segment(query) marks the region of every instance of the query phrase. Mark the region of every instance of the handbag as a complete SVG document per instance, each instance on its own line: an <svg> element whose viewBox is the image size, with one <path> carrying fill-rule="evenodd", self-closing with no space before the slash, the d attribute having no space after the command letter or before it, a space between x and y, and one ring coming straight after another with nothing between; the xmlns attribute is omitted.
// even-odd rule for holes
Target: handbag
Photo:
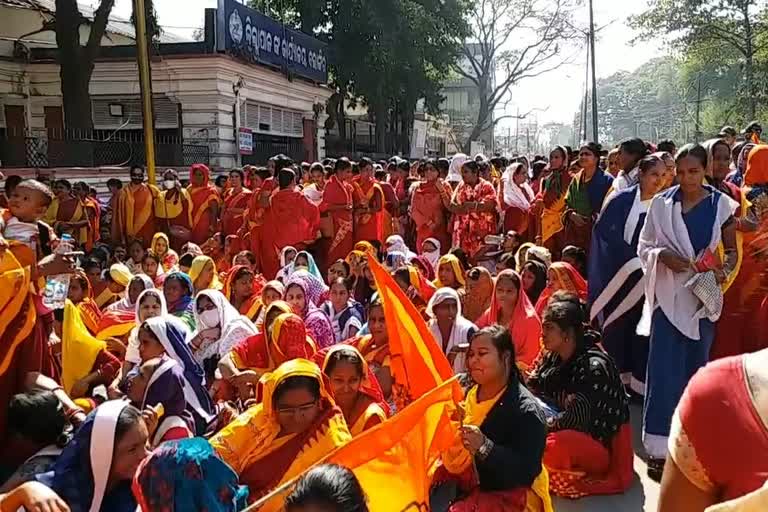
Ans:
<svg viewBox="0 0 768 512"><path fill-rule="evenodd" d="M718 315L722 312L723 304L723 295L721 287L718 283L714 271L709 271L697 273L685 283L685 287L689 289L701 302L705 310L708 317Z"/></svg>

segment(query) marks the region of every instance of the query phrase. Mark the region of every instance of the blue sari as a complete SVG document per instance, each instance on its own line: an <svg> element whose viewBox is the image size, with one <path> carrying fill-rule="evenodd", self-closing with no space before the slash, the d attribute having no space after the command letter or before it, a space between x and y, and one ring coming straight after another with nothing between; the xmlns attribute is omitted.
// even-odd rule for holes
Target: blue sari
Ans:
<svg viewBox="0 0 768 512"><path fill-rule="evenodd" d="M117 419L128 403L124 401L110 401L103 404L90 414L58 458L51 471L38 475L36 479L56 492L67 504L72 512L135 512L137 503L131 491L131 481L117 482L108 493L106 489L115 448L115 431Z"/></svg>
<svg viewBox="0 0 768 512"><path fill-rule="evenodd" d="M641 202L639 184L616 193L609 201L594 226L589 259L589 288L590 320L597 323L603 332L602 343L605 350L614 360L621 374L622 382L640 395L644 395L648 354L648 338L637 334L636 329L642 315L644 300L644 276L637 253L638 242L647 213L647 204Z"/></svg>

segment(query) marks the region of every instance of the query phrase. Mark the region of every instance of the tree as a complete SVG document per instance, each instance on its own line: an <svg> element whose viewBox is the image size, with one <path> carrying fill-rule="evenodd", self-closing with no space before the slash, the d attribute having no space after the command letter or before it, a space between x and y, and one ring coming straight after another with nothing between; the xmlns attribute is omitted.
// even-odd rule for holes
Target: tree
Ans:
<svg viewBox="0 0 768 512"><path fill-rule="evenodd" d="M56 0L56 10L54 24L58 49L64 118L68 128L92 128L93 124L89 85L93 71L95 59L99 53L102 38L105 34L109 16L114 5L114 0L102 0L94 13L94 17L90 25L89 35L85 45L80 44L80 26L90 22L80 13L76 0Z"/></svg>
<svg viewBox="0 0 768 512"><path fill-rule="evenodd" d="M671 35L673 44L686 53L707 53L717 61L721 60L724 53L735 52L740 62L739 75L743 81L742 93L745 99L745 116L751 120L755 117L758 107L759 92L755 62L760 46L757 41L765 27L762 21L764 13L761 7L766 3L762 0L653 0L648 10L630 20L633 25L641 31L642 37L649 38L656 37L660 30Z"/></svg>
<svg viewBox="0 0 768 512"><path fill-rule="evenodd" d="M477 116L473 123L468 139L462 142L465 152L469 152L471 142L506 116L494 118L493 114L499 104L507 99L512 86L527 78L537 77L562 65L568 58L562 55L560 42L576 39L576 31L568 21L576 5L575 0L475 0L475 5L470 11L468 21L473 30L473 41L462 44L461 59L453 67L454 72L473 83L480 92Z"/></svg>

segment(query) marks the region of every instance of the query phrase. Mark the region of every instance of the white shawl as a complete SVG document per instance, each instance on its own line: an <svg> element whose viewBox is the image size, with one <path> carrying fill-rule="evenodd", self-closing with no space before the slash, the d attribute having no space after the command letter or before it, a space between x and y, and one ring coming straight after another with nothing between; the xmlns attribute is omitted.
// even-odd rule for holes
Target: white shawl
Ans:
<svg viewBox="0 0 768 512"><path fill-rule="evenodd" d="M454 289L448 288L442 288L437 290L428 303L426 312L430 318L428 325L436 340L442 349L443 338L433 311L433 308L446 300L455 300L457 307L457 313L456 318L452 327L445 354L448 355L453 348L468 341L467 339L469 331L476 328L475 324L463 317L461 309L461 302L458 294ZM455 374L461 373L466 371L466 354L461 353L456 356L453 365L453 370Z"/></svg>
<svg viewBox="0 0 768 512"><path fill-rule="evenodd" d="M670 249L685 258L695 262L701 254L695 254L683 219L681 202L673 200L679 185L662 194L655 196L650 206L638 244L638 254L646 279L645 295L646 300L642 318L637 330L638 334L650 336L651 324L651 316L656 306L660 307L671 323L686 337L693 340L700 340L699 319L706 318L714 322L719 319L721 311L708 315L697 297L685 285L694 274L693 269L680 273L675 273L661 262L659 256L663 249ZM727 196L710 188L718 197L716 218L713 224L712 233L708 249L714 251L720 243L722 226L735 211L739 205Z"/></svg>
<svg viewBox="0 0 768 512"><path fill-rule="evenodd" d="M195 298L194 314L197 330L189 336L191 341L200 331L206 329L200 319L197 309L197 303L202 296L206 296L215 305L219 318L220 336L218 340L203 343L193 355L196 361L202 366L204 360L216 355L222 357L230 351L236 343L258 333L255 325L246 317L240 314L221 292L216 290L202 290Z"/></svg>
<svg viewBox="0 0 768 512"><path fill-rule="evenodd" d="M503 188L503 200L506 206L519 208L526 211L530 209L531 204L529 198L534 198L535 194L529 184L525 182L521 185L517 185L514 181L514 175L521 163L516 163L507 167L502 176ZM528 196L525 195L527 191Z"/></svg>

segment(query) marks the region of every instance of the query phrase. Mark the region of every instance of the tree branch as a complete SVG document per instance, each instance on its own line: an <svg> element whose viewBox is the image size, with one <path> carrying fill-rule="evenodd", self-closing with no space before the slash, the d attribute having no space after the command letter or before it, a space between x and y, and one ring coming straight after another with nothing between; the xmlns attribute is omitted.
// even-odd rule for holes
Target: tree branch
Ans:
<svg viewBox="0 0 768 512"><path fill-rule="evenodd" d="M114 0L101 0L99 6L95 12L93 22L90 27L89 37L85 49L87 64L90 65L97 55L101 45L101 41L105 33L108 22L109 16L114 5Z"/></svg>

